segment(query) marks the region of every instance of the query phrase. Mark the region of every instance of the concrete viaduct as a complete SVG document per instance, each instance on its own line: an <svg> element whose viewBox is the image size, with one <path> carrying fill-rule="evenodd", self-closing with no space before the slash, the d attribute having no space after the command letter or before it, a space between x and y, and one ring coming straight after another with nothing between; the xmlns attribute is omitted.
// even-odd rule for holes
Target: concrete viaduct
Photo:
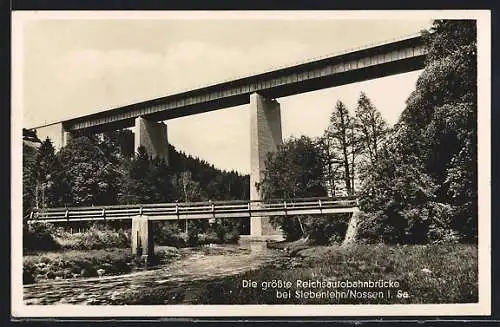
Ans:
<svg viewBox="0 0 500 327"><path fill-rule="evenodd" d="M57 149L65 145L72 136L80 132L95 133L125 128L134 127L134 146L144 145L149 154L163 157L168 160L167 125L163 122L176 118L250 103L251 164L250 185L250 200L260 200L255 185L261 178L267 153L275 150L282 140L280 104L274 99L296 94L417 70L423 68L427 50L420 35L397 40L354 50L320 59L257 74L151 100L133 104L34 128L40 139L50 138ZM251 235L259 235L273 233L267 218L251 217Z"/></svg>

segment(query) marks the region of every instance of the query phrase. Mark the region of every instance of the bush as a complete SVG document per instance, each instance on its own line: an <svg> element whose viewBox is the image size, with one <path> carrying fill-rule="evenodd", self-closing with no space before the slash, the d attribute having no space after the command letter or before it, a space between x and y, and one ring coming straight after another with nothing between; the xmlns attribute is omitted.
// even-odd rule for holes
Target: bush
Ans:
<svg viewBox="0 0 500 327"><path fill-rule="evenodd" d="M386 241L388 243L396 243L402 238L402 234L400 231L394 230L388 222L391 219L381 211L377 211L372 213L360 212L358 227L358 238L365 242L372 243L382 242Z"/></svg>
<svg viewBox="0 0 500 327"><path fill-rule="evenodd" d="M55 229L53 225L49 223L37 222L29 224L23 224L23 247L24 251L51 251L59 249L60 245L56 241L53 236Z"/></svg>
<svg viewBox="0 0 500 327"><path fill-rule="evenodd" d="M210 228L216 233L217 241L212 243L235 243L238 241L239 237L238 225L238 221L233 219L220 219L216 221L215 225Z"/></svg>
<svg viewBox="0 0 500 327"><path fill-rule="evenodd" d="M83 265L83 267L80 272L80 276L83 277L96 277L98 276L97 271L97 269L89 263L85 262L81 264Z"/></svg>
<svg viewBox="0 0 500 327"><path fill-rule="evenodd" d="M307 216L301 215L286 217L272 217L270 220L274 227L281 227L285 237L289 241L294 241L307 236L309 240L316 244L327 244L334 239L344 238L347 228L347 224L351 215L349 214L332 214L325 216ZM304 232L301 231L303 227Z"/></svg>
<svg viewBox="0 0 500 327"><path fill-rule="evenodd" d="M301 216L291 216L287 217L277 216L273 217L272 215L269 220L272 225L276 228L279 227L282 231L286 240L291 241L296 240L304 236L301 229L300 224L298 220L304 218Z"/></svg>
<svg viewBox="0 0 500 327"><path fill-rule="evenodd" d="M163 246L185 247L187 244L187 235L181 232L176 223L165 222L163 223L159 223L155 227L154 239L156 244Z"/></svg>
<svg viewBox="0 0 500 327"><path fill-rule="evenodd" d="M35 274L36 268L33 262L28 262L24 264L23 265L23 284L31 284L35 283Z"/></svg>
<svg viewBox="0 0 500 327"><path fill-rule="evenodd" d="M387 204L386 209L372 212L361 212L358 227L358 236L365 241L370 242L383 242L389 244L423 244L431 242L435 243L437 242L446 243L461 240L459 233L448 227L450 222L453 218L453 207L445 204L430 201L412 208L403 208L393 200Z"/></svg>
<svg viewBox="0 0 500 327"><path fill-rule="evenodd" d="M84 250L88 250L110 248L126 248L130 246L130 237L128 233L123 230L115 231L94 225L92 225L87 232L73 234L67 233L61 233L57 240L64 248L77 250L79 249Z"/></svg>
<svg viewBox="0 0 500 327"><path fill-rule="evenodd" d="M206 232L208 233L203 233L198 235L198 240L200 244L216 244L220 243L219 239L216 233L214 232Z"/></svg>
<svg viewBox="0 0 500 327"><path fill-rule="evenodd" d="M231 231L226 234L225 233L225 237L223 241L225 243L233 243L233 244L237 243L240 237L240 235L238 231Z"/></svg>
<svg viewBox="0 0 500 327"><path fill-rule="evenodd" d="M197 246L200 244L199 239L200 232L199 228L192 228L188 230L187 237L187 245L192 247ZM185 233L182 234L185 235Z"/></svg>
<svg viewBox="0 0 500 327"><path fill-rule="evenodd" d="M217 233L213 231L208 231L210 232L199 234L198 237L198 243L201 244L233 244L238 242L240 236L239 233L233 231L226 233L217 235Z"/></svg>
<svg viewBox="0 0 500 327"><path fill-rule="evenodd" d="M165 222L161 222L156 224L154 237L156 245L165 246L183 247L192 246L197 246L201 244L207 244L236 243L239 238L239 222L235 219L219 219L212 226L208 226L207 221L190 221L188 227L188 233L186 233L179 228L177 223Z"/></svg>
<svg viewBox="0 0 500 327"><path fill-rule="evenodd" d="M458 232L454 230L441 227L433 225L431 225L427 234L429 241L434 244L443 244L450 243L455 244L460 242L460 236Z"/></svg>
<svg viewBox="0 0 500 327"><path fill-rule="evenodd" d="M343 239L347 230L347 227L351 214L339 214L335 215L329 215L325 217L315 216L306 216L303 220L303 226L306 233L311 241L316 244L328 244L332 240Z"/></svg>

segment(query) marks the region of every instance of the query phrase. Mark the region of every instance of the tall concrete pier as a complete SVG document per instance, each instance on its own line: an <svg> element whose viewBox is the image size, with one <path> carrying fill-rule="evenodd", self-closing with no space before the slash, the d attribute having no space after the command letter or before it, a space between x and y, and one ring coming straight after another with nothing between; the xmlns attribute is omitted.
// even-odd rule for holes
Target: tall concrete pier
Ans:
<svg viewBox="0 0 500 327"><path fill-rule="evenodd" d="M250 128L251 150L250 196L250 200L260 200L260 195L256 187L256 183L258 183L262 180L265 167L265 163L268 153L276 151L277 147L282 143L282 137L281 120L280 105L276 100L268 99L257 93L250 94ZM250 234L253 236L279 234L279 231L275 230L271 225L268 217L252 217L250 224Z"/></svg>
<svg viewBox="0 0 500 327"><path fill-rule="evenodd" d="M142 117L137 117L135 120L135 124L133 129L134 135L134 151L137 151L138 146L144 146L148 154L153 157L160 157L164 159L168 162L168 138L167 125L162 122L151 121ZM52 142L55 149L58 150L67 145L68 141L72 138L72 133L64 128L63 123L56 123L36 128L37 137L43 142L48 137Z"/></svg>
<svg viewBox="0 0 500 327"><path fill-rule="evenodd" d="M138 117L135 119L134 134L134 151L137 151L138 146L144 146L148 154L153 157L162 157L168 164L168 142L167 125L161 122L150 121L142 117Z"/></svg>

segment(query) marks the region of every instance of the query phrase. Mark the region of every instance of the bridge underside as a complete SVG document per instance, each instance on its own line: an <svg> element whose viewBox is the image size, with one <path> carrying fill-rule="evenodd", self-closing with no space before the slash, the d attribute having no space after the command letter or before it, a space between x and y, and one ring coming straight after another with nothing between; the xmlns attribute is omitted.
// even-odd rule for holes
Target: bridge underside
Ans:
<svg viewBox="0 0 500 327"><path fill-rule="evenodd" d="M112 130L134 127L136 117L142 117L151 121L163 121L217 110L249 104L251 94L257 93L269 99L274 99L354 83L418 70L424 67L425 55L419 55L360 68L353 68L340 72L312 78L302 79L298 76L290 77L286 83L278 83L274 86L264 82L260 85L244 88L239 92L231 92L212 99L194 100L189 104L179 101L170 108L161 110L157 109L168 106L152 103L142 110L136 110L131 106L130 111L137 111L141 115L122 115L112 118L97 118L88 123L81 122L77 119L62 123L65 130L71 132L84 131L92 133L99 133Z"/></svg>

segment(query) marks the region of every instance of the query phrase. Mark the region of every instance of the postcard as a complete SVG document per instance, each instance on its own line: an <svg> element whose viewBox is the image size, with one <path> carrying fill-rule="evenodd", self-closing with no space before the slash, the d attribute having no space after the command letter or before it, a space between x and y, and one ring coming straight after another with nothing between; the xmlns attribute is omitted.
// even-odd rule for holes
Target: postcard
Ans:
<svg viewBox="0 0 500 327"><path fill-rule="evenodd" d="M398 11L366 11L12 11L12 317L277 317L436 316L489 315L491 310L490 193L491 30L489 10Z"/></svg>

